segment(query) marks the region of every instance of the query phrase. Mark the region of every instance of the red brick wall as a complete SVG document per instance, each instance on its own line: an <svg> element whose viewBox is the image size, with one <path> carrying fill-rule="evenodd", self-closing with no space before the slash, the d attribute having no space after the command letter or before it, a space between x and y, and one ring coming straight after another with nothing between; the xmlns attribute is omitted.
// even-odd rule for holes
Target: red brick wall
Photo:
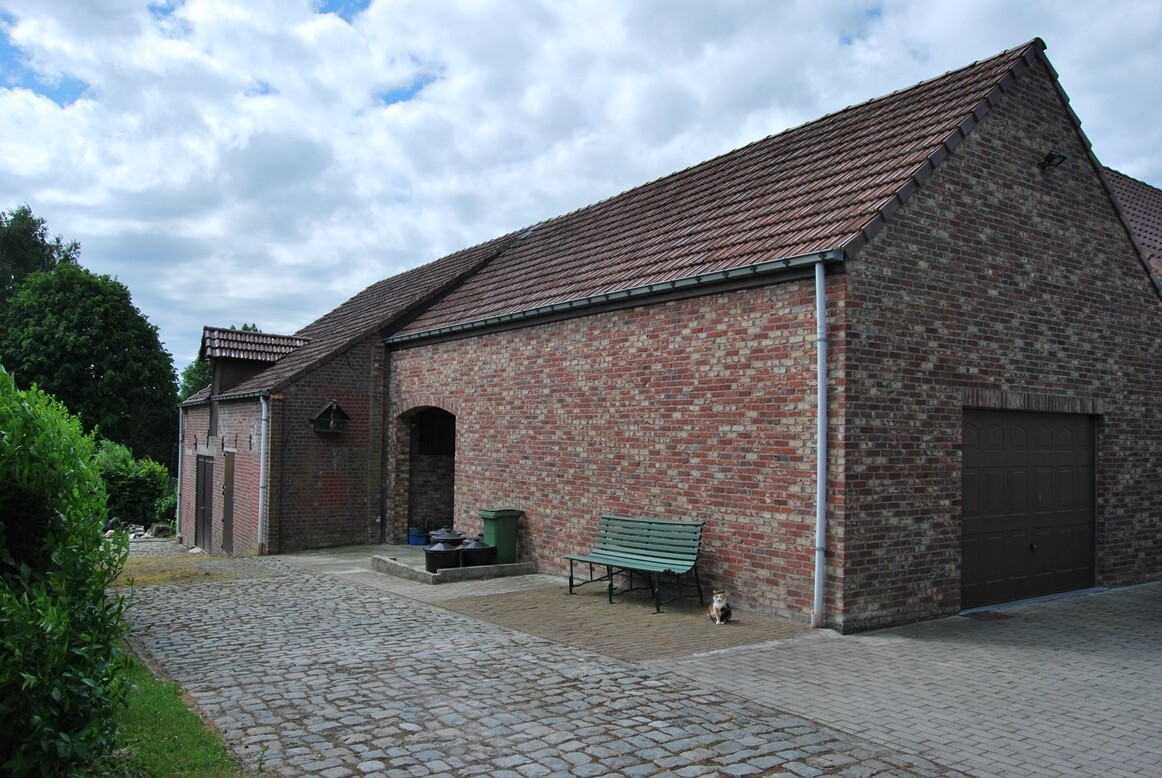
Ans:
<svg viewBox="0 0 1162 778"><path fill-rule="evenodd" d="M270 399L270 424L268 446L269 490L266 515L267 553L283 553L304 549L379 541L383 415L383 347L374 336L320 367ZM222 553L223 453L228 449L235 451L235 478L233 546L235 556L259 554L259 533L261 405L258 397L219 402L216 435L208 436L209 407L187 409L182 447L181 533L186 544L194 543L196 455L200 452L215 457L212 515L212 553ZM341 432L316 433L309 420L332 398L351 417Z"/></svg>
<svg viewBox="0 0 1162 778"><path fill-rule="evenodd" d="M526 512L519 531L519 558L535 560L543 571L565 573L563 554L587 548L599 514L612 513L707 521L701 568L710 580L729 585L738 603L809 614L814 541L815 337L813 280L797 280L768 287L614 312L394 352L390 368L392 417L421 406L440 407L456 415L455 517L458 529L480 532L479 510L486 507L516 507ZM393 424L393 527L406 522L406 423ZM831 296L834 336L842 342L841 314ZM828 279L833 290L842 282L842 276Z"/></svg>
<svg viewBox="0 0 1162 778"><path fill-rule="evenodd" d="M1162 307L1046 74L1038 67L1023 77L879 235L829 281L832 413L829 498L828 623L848 631L955 613L960 597L960 449L964 408L982 406L1098 415L1098 578L1104 585L1146 580L1162 575L1162 417L1156 403ZM597 514L612 512L707 520L704 570L746 605L807 616L811 607L814 466L814 354L811 283L801 282L623 311L398 351L392 356L392 415L430 404L457 414L456 517L463 530L475 530L480 507L523 508L520 555L550 572L563 572L562 553L586 547ZM405 522L406 455L391 460L392 525ZM1035 165L1050 148L1068 153L1067 164L1044 172Z"/></svg>
<svg viewBox="0 0 1162 778"><path fill-rule="evenodd" d="M1098 414L1098 576L1102 585L1142 581L1162 575L1162 418L1158 401L1162 307L1042 69L1026 75L863 252L848 264L847 422L845 490L844 629L856 629L957 612L960 594L960 448L964 407L979 406ZM1063 166L1043 171L1035 165L1051 148L1069 155Z"/></svg>
<svg viewBox="0 0 1162 778"><path fill-rule="evenodd" d="M234 453L233 554L241 556L258 554L258 534L259 474L261 439L260 409L257 399L219 404L217 434L209 436L209 406L203 406L187 409L185 413L182 446L180 530L183 542L190 546L195 543L196 499L196 465L198 454L213 458L213 477L211 515L211 545L203 550L217 554L223 553L224 459L227 451Z"/></svg>
<svg viewBox="0 0 1162 778"><path fill-rule="evenodd" d="M380 536L383 408L383 345L373 336L319 367L272 398L270 553L281 553L312 548L378 542ZM309 421L328 400L334 400L350 418L341 432L314 432Z"/></svg>
<svg viewBox="0 0 1162 778"><path fill-rule="evenodd" d="M209 405L183 409L180 446L181 452L179 479L180 492L179 497L177 533L185 544L193 545L195 539L196 457L199 449L209 452Z"/></svg>

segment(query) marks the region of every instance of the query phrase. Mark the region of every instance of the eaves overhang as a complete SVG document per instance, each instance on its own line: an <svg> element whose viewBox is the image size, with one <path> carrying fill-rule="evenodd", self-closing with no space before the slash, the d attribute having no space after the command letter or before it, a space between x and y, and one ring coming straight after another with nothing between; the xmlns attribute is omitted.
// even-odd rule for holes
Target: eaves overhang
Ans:
<svg viewBox="0 0 1162 778"><path fill-rule="evenodd" d="M196 399L189 399L178 404L180 408L190 408L208 405L213 401L231 401L251 399L272 396L271 390L265 388L234 393L227 392L220 395L207 396Z"/></svg>
<svg viewBox="0 0 1162 778"><path fill-rule="evenodd" d="M403 344L420 340L462 337L473 331L518 326L533 323L535 319L585 315L593 309L628 303L637 304L648 303L651 298L662 298L685 292L692 295L711 293L719 287L730 286L749 281L765 282L781 275L807 269L819 263L838 263L844 260L844 251L832 249L779 259L757 264L662 282L560 302L534 308L477 319L417 332L388 336L383 341L389 345Z"/></svg>

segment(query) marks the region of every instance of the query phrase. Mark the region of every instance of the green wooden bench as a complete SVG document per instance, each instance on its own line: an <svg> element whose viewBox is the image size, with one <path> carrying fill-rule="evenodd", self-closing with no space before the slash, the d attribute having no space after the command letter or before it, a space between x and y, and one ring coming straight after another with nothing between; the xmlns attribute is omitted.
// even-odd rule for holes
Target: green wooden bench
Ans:
<svg viewBox="0 0 1162 778"><path fill-rule="evenodd" d="M615 594L649 588L653 593L657 612L661 613L661 605L682 596L679 575L693 573L700 604L706 604L696 565L704 522L681 521L618 516L601 516L591 551L585 554L565 554L570 563L569 580L569 594L573 594L575 587L597 581L607 581L610 604L615 596L613 576L619 573L629 573L629 586ZM675 596L663 601L660 592L660 579L663 574L673 574L677 592ZM574 568L575 563L588 564L589 579L575 581ZM634 586L634 573L645 573L649 586ZM604 568L604 574L596 575L596 568Z"/></svg>

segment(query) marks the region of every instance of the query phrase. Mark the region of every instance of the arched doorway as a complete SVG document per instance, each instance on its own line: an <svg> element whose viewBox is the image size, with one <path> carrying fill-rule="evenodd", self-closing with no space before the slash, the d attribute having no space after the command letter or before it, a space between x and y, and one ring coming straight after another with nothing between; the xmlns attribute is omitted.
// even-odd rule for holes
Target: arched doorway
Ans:
<svg viewBox="0 0 1162 778"><path fill-rule="evenodd" d="M415 412L408 417L410 431L407 526L430 530L453 525L454 506L456 420L453 414L438 408L428 407Z"/></svg>

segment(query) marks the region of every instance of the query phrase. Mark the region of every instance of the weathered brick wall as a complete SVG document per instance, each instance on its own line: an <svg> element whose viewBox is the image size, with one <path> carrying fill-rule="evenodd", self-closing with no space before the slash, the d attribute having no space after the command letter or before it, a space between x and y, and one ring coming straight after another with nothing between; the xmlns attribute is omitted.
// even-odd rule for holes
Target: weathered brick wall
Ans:
<svg viewBox="0 0 1162 778"><path fill-rule="evenodd" d="M1162 576L1162 411L1158 399L1162 306L1112 209L1046 74L1038 66L1015 86L865 250L848 263L847 423L845 489L844 629L856 629L957 612L960 594L960 448L965 406L1098 413L1098 576L1101 584L1129 583ZM1069 155L1063 166L1043 171L1035 165L1051 148Z"/></svg>
<svg viewBox="0 0 1162 778"><path fill-rule="evenodd" d="M203 550L217 554L223 553L224 464L226 452L232 452L234 457L233 555L245 556L258 553L257 521L258 517L260 444L260 409L257 399L219 404L217 434L209 436L209 406L187 409L185 413L182 446L180 534L187 546L195 543L197 456L202 455L211 457L213 461L210 547Z"/></svg>
<svg viewBox="0 0 1162 778"><path fill-rule="evenodd" d="M219 404L217 435L211 439L215 453L215 484L213 517L214 553L221 553L223 549L223 472L226 452L233 452L234 459L233 506L233 554L237 556L256 555L259 550L258 526L259 502L259 477L261 444L261 407L256 398Z"/></svg>
<svg viewBox="0 0 1162 778"><path fill-rule="evenodd" d="M380 536L383 410L383 346L374 336L332 359L272 398L270 530L270 553L281 553L310 548L378 542ZM341 432L314 432L309 421L328 400L335 400L350 418Z"/></svg>
<svg viewBox="0 0 1162 778"><path fill-rule="evenodd" d="M394 351L391 361L392 460L390 464L393 527L403 530L408 490L407 426L398 415L419 407L436 406L456 415L455 520L459 530L481 531L480 508L513 507L526 511L518 532L518 555L553 573L566 572L562 554L587 548L599 514L612 513L707 521L701 568L710 581L727 585L740 604L805 615L810 612L814 546L815 342L813 280L801 279L761 288L605 313L523 329ZM842 345L842 312L833 293L830 300L834 343ZM840 276L827 279L832 291L843 283Z"/></svg>
<svg viewBox="0 0 1162 778"><path fill-rule="evenodd" d="M409 485L408 510L408 526L429 530L433 530L453 524L454 508L454 479L455 457L450 455L420 455L413 453Z"/></svg>
<svg viewBox="0 0 1162 778"><path fill-rule="evenodd" d="M177 533L185 544L192 545L195 539L196 475L196 460L199 447L208 448L209 413L209 405L188 408L183 410L181 437L179 444L181 448L181 470L179 474L180 486Z"/></svg>

